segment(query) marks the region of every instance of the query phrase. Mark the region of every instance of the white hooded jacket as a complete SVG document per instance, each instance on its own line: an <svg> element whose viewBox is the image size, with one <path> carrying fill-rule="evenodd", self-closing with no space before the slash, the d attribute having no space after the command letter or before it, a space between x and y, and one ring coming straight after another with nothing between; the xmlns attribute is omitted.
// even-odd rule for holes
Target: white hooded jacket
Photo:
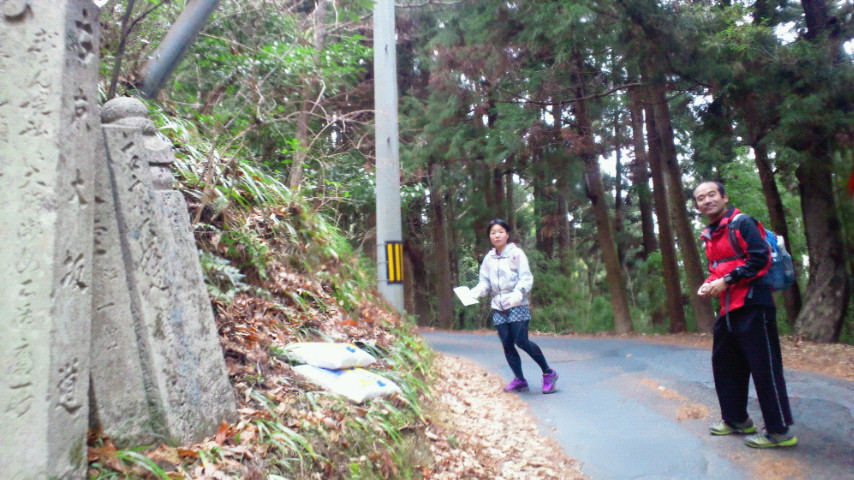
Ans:
<svg viewBox="0 0 854 480"><path fill-rule="evenodd" d="M489 295L491 299L491 308L501 311L520 306L529 304L528 296L533 285L533 278L526 255L522 250L513 243L508 243L499 255L494 248L484 257L480 268L479 283L470 290L474 296L479 297Z"/></svg>

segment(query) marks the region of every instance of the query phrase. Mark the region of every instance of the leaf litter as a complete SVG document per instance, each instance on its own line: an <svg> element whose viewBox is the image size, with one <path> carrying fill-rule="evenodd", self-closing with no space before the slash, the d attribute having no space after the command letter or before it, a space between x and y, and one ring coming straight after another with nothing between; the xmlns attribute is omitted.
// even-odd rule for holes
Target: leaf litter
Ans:
<svg viewBox="0 0 854 480"><path fill-rule="evenodd" d="M542 479L583 480L578 463L564 454L555 441L540 434L518 399L496 396L501 380L470 363L437 355L433 360L429 394L424 395L421 419L405 428L422 440L423 458L414 468L418 476L402 473L389 452L379 447L369 454L346 459L346 452L353 450L354 437L344 432L354 423L366 424L374 405L352 405L325 394L293 372L286 358L276 349L291 342L310 340L344 341L389 352L397 338L394 332L413 328L373 296L367 295L354 312L345 312L322 283L289 271L279 264L267 265L266 295L247 292L236 293L231 301L213 300L217 325L229 375L238 404L238 419L233 423L222 423L213 435L196 444L176 446L162 445L133 449L149 463L122 461L121 450L102 434L90 431L89 450L90 478L111 470L125 478L214 479L268 479L273 457L288 456L295 479L352 478L348 469L355 464L368 464L384 478L464 479L479 480ZM372 435L384 439L390 434L374 424ZM376 369L392 371L395 367L382 360ZM285 430L274 432L265 430L272 421ZM393 409L404 401L396 396L390 400ZM286 454L275 445L290 445L290 452ZM308 404L306 392L315 392Z"/></svg>
<svg viewBox="0 0 854 480"><path fill-rule="evenodd" d="M363 295L348 312L333 296L331 285L290 270L279 260L265 264L264 275L250 275L268 292L239 291L228 301L212 299L228 372L239 405L237 422L221 425L212 436L197 444L177 446L159 445L145 449L121 450L99 432L90 432L89 445L90 478L111 470L123 478L232 479L260 480L268 477L272 457L284 455L277 445L290 445L289 460L297 479L351 478L346 467L370 462L384 478L404 478L393 458L382 448L356 458L341 458L342 453L351 450L354 439L344 433L348 424L364 422L372 406L341 407L340 402L323 395L312 396L313 405L306 404L305 395L318 389L295 375L287 360L278 354L277 347L303 340L345 341L389 352L396 339L395 331L413 328L371 294ZM491 480L528 479L584 479L579 463L566 455L553 439L540 434L520 400L500 393L501 379L469 362L437 354L432 368L431 393L421 399L425 405L420 421L406 427L424 440L425 459L414 467L419 476L406 478ZM818 344L796 337L781 338L785 368L800 368L854 381L854 345ZM645 340L711 348L710 334L684 334L680 335L633 335ZM683 402L680 419L708 415ZM224 256L222 245L215 241L201 247ZM265 422L278 422L280 431L270 433ZM322 456L314 448L321 448L333 461L314 461ZM149 462L127 463L121 459L142 457ZM320 269L335 276L337 266L333 264ZM256 228L270 226L259 214ZM389 435L375 425L377 438ZM386 361L378 367L393 370Z"/></svg>

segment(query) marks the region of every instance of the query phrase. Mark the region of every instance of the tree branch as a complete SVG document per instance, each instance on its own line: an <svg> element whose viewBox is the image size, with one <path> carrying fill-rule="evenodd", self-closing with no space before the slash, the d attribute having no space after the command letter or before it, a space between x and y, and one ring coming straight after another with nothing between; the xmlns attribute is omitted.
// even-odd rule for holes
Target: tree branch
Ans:
<svg viewBox="0 0 854 480"><path fill-rule="evenodd" d="M617 91L634 87L647 85L643 83L636 82L617 86L609 90L587 96L566 100L562 100L557 102L553 101L536 101L526 99L521 95L499 87L497 90L501 91L521 100L522 101L498 100L495 101L499 103L509 103L528 104L542 106L550 106L557 105L561 107L576 102L605 97Z"/></svg>

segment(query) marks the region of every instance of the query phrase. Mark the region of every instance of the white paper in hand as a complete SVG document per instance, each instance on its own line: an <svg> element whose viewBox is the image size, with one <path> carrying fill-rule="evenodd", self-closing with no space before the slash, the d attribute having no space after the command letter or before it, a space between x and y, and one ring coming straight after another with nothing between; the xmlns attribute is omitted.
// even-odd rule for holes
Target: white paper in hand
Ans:
<svg viewBox="0 0 854 480"><path fill-rule="evenodd" d="M473 305L478 303L478 299L472 294L470 289L466 286L455 287L454 290L455 293L463 304L465 306Z"/></svg>

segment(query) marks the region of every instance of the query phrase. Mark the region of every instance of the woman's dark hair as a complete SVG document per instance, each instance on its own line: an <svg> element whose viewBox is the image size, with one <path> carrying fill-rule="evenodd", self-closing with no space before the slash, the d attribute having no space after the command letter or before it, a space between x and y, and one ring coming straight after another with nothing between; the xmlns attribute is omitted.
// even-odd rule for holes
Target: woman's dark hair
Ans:
<svg viewBox="0 0 854 480"><path fill-rule="evenodd" d="M511 231L509 224L505 221L499 218L495 218L489 221L487 232L488 236L491 232L491 230L494 225L498 225L502 227L509 235Z"/></svg>

